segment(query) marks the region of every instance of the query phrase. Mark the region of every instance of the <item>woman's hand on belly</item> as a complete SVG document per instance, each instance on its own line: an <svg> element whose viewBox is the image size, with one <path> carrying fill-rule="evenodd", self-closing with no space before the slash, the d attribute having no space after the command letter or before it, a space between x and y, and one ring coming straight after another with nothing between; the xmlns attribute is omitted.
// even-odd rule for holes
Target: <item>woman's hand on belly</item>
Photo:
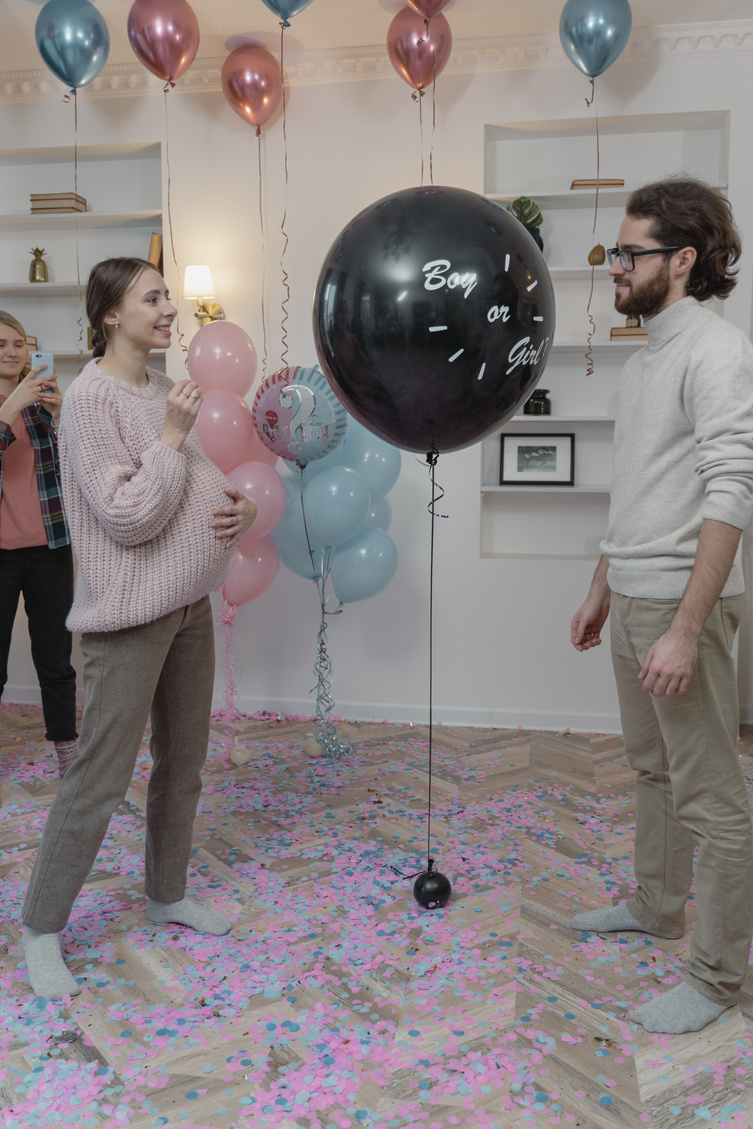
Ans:
<svg viewBox="0 0 753 1129"><path fill-rule="evenodd" d="M257 510L256 504L232 486L227 486L224 491L232 500L232 505L219 508L213 511L214 519L211 523L211 528L215 529L215 537L225 541L226 549L234 549L243 535L249 530L256 516Z"/></svg>

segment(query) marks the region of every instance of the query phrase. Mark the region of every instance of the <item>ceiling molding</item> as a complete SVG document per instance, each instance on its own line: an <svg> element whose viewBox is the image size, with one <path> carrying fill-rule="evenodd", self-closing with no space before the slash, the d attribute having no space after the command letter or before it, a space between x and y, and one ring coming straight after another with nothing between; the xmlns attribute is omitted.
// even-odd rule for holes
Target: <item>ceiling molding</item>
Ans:
<svg viewBox="0 0 753 1129"><path fill-rule="evenodd" d="M666 57L704 58L727 54L753 54L753 19L720 23L700 23L634 28L628 45L619 63ZM560 66L567 63L557 35L547 34L456 40L445 73L462 74ZM286 81L291 86L369 80L395 76L385 46L376 46L286 53L285 64ZM132 62L108 65L96 79L81 92L86 96L115 97L162 91L163 82L151 74L134 58ZM32 100L47 101L66 93L66 88L45 69L0 72L0 100L7 102ZM175 87L175 93L219 91L221 70L224 61L223 57L198 59Z"/></svg>

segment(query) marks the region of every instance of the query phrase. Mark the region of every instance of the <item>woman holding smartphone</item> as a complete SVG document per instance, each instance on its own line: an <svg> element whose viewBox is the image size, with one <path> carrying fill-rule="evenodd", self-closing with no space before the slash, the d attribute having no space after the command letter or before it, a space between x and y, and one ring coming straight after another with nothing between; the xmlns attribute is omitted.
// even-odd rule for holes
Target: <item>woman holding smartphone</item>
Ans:
<svg viewBox="0 0 753 1129"><path fill-rule="evenodd" d="M31 986L37 995L53 999L80 991L62 957L59 936L91 868L113 812L126 794L150 715L152 769L147 793L145 886L147 918L157 924L174 922L218 936L230 930L228 918L184 896L194 820L208 743L214 668L214 634L209 592L222 586L235 545L251 525L257 510L205 456L193 428L201 403L201 389L191 380L172 381L147 365L149 353L169 346L175 312L162 277L148 261L120 257L97 264L88 279L87 311L94 335L94 356L66 395L61 424L61 464L63 493L78 563L76 593L67 624L82 633L85 699L78 756L62 782L50 811L25 900L23 943Z"/></svg>
<svg viewBox="0 0 753 1129"><path fill-rule="evenodd" d="M0 310L0 697L7 681L7 665L19 596L23 594L30 636L32 656L40 685L47 740L54 744L61 778L76 757L76 675L71 663L71 634L65 623L73 597L73 564L69 531L63 511L56 434L62 400L54 372L43 365L30 370L25 331L15 316Z"/></svg>

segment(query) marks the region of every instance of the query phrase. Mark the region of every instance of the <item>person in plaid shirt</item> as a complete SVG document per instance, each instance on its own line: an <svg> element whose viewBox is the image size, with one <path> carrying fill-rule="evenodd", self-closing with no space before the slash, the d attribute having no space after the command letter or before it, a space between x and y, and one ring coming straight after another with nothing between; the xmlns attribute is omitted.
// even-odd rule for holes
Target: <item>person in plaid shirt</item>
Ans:
<svg viewBox="0 0 753 1129"><path fill-rule="evenodd" d="M76 675L71 663L71 634L64 624L73 599L73 561L68 528L63 510L55 430L63 401L55 374L45 374L42 367L29 371L24 329L14 316L0 310L0 696L7 682L7 664L19 595L23 593L31 640L32 656L40 684L47 739L55 744L61 778L77 754L76 711Z"/></svg>

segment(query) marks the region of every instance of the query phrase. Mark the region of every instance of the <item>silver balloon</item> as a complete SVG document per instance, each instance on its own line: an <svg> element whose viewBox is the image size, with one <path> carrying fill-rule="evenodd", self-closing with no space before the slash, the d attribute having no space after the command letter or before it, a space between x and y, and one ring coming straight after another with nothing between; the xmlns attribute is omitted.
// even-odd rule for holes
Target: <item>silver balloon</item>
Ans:
<svg viewBox="0 0 753 1129"><path fill-rule="evenodd" d="M621 54L628 42L632 27L632 13L628 0L567 0L560 19L559 34L564 51L572 63L592 80L609 68Z"/></svg>
<svg viewBox="0 0 753 1129"><path fill-rule="evenodd" d="M45 64L61 81L72 88L82 87L90 82L100 73L108 58L110 41L107 25L98 10L87 0L49 0L40 11L35 28L35 36L38 49Z"/></svg>

